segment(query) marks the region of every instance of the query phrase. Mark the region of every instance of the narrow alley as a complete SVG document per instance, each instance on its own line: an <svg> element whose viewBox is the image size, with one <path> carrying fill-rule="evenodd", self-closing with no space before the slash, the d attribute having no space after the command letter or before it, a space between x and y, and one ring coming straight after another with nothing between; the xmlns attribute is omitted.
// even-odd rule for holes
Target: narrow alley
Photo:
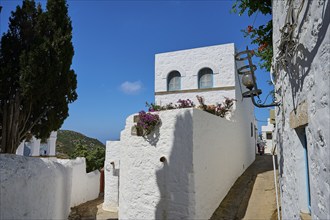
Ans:
<svg viewBox="0 0 330 220"><path fill-rule="evenodd" d="M273 220L277 219L276 198L275 194L274 179L272 160L272 155L261 155L263 156L256 155L256 160L251 165L236 181L232 187L211 218L211 220L246 219L246 220L265 219L269 219Z"/></svg>
<svg viewBox="0 0 330 220"><path fill-rule="evenodd" d="M256 159L252 165L237 179L227 195L212 216L210 220L247 219L245 220L265 219L269 219L273 220L277 219L276 203L274 181L272 161L272 156L268 155L261 155L263 156L256 155ZM72 209L69 219L117 219L117 215L118 214L104 211L101 206L104 198L99 198L99 199L88 202Z"/></svg>

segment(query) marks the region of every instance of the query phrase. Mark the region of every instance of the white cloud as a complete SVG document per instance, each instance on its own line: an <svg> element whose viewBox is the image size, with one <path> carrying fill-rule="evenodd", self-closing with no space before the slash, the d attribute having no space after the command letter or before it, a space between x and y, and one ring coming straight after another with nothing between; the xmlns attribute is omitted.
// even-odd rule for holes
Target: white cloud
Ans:
<svg viewBox="0 0 330 220"><path fill-rule="evenodd" d="M137 94L142 90L143 86L142 82L141 81L137 81L133 82L126 81L120 85L120 90L126 94L133 95Z"/></svg>

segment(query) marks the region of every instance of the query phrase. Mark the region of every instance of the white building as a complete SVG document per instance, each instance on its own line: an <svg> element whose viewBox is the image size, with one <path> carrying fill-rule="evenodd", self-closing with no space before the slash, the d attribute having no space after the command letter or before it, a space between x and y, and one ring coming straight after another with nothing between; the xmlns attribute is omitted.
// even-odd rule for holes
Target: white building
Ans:
<svg viewBox="0 0 330 220"><path fill-rule="evenodd" d="M265 153L270 154L273 147L273 136L274 126L271 122L271 120L269 117L267 120L267 125L263 126L261 126L262 137L262 141L265 145L264 144L265 149Z"/></svg>
<svg viewBox="0 0 330 220"><path fill-rule="evenodd" d="M250 100L242 99L238 76L235 70L242 65L234 60L235 51L234 44L221 45L157 54L155 61L155 100L157 104L165 105L171 103L175 104L180 99L191 99L198 106L196 95L204 96L206 104L221 103L225 97L236 99L235 105L229 121L201 110L192 108L163 111L158 113L162 121L161 126L145 138L133 135L131 130L135 124L133 115L127 118L125 129L121 132L120 141L107 141L105 168L105 191L103 208L107 210L119 210L119 219L209 219L235 181L254 160L256 139L253 106Z"/></svg>
<svg viewBox="0 0 330 220"><path fill-rule="evenodd" d="M38 139L33 136L29 141L23 141L19 146L16 151L17 156L18 155L31 156L41 156L39 155L46 156L55 156L56 154L56 147L57 131L52 131L46 143L41 143L41 139Z"/></svg>
<svg viewBox="0 0 330 220"><path fill-rule="evenodd" d="M224 100L224 97L235 98L237 86L236 65L234 57L235 51L234 44L223 44L225 45L220 45L172 52L156 54L155 59L155 100L157 104L165 105L172 102L174 104L180 99L189 99L193 100L195 104L199 104L195 95L204 96L206 104L214 104L219 103ZM250 107L245 110L253 111L253 107Z"/></svg>
<svg viewBox="0 0 330 220"><path fill-rule="evenodd" d="M272 5L273 9L273 36L275 87L278 100L281 100L282 105L276 109L276 125L275 132L278 155L281 195L281 207L282 219L298 219L307 214L313 219L330 219L330 108L330 4L330 0L316 1L302 1L298 0L284 1L273 0Z"/></svg>

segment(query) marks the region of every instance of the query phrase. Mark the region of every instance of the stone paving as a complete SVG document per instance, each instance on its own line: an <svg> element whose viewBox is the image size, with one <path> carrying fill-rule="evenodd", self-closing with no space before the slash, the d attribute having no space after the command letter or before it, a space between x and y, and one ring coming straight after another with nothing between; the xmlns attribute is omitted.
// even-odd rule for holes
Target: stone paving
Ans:
<svg viewBox="0 0 330 220"><path fill-rule="evenodd" d="M273 220L277 219L276 198L275 194L274 179L272 160L272 155L261 155L263 156L256 155L256 159L244 173L239 177L230 190L213 215L210 220L225 220L232 219L230 220L241 219L249 220L264 219L269 219Z"/></svg>
<svg viewBox="0 0 330 220"><path fill-rule="evenodd" d="M68 220L114 220L118 219L118 214L119 213L106 211L102 209L103 200L103 196L98 198L87 202L75 207L71 208L71 212L68 218Z"/></svg>

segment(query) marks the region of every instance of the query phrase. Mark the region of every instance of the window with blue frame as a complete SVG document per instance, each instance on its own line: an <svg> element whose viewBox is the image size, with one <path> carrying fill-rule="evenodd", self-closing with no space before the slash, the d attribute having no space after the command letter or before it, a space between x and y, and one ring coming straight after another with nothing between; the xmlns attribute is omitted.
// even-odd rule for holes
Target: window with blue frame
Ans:
<svg viewBox="0 0 330 220"><path fill-rule="evenodd" d="M198 74L198 83L199 89L208 88L212 88L213 86L213 71L209 68L204 68L200 70Z"/></svg>
<svg viewBox="0 0 330 220"><path fill-rule="evenodd" d="M173 91L180 90L181 88L181 74L177 71L173 71L169 73L167 79L167 90L169 91Z"/></svg>

